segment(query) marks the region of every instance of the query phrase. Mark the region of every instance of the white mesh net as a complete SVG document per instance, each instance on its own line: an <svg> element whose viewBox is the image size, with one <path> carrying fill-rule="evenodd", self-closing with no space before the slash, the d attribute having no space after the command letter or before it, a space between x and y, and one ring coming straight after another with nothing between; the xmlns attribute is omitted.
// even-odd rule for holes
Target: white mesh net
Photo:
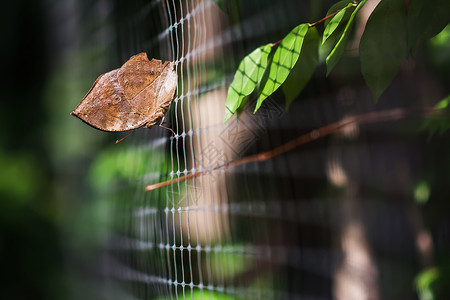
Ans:
<svg viewBox="0 0 450 300"><path fill-rule="evenodd" d="M254 99L249 99L248 109L224 123L227 90L240 60L258 46L277 41L299 23L319 20L335 1L266 1L154 0L149 1L101 1L109 12L104 20L109 26L107 45L116 48L121 64L136 53L144 51L152 58L174 61L179 78L176 96L166 116L166 126L174 130L175 135L163 128L139 129L131 137L99 154L93 168L101 187L100 195L107 203L110 229L103 255L102 273L105 277L111 298L128 299L388 299L395 294L391 283L409 284L413 277L409 258L402 253L414 253L414 247L405 233L411 228L420 231L413 218L404 215L403 210L414 209L408 204L393 204L392 199L408 194L399 188L399 179L417 157L410 152L411 145L397 139L400 135L386 123L349 126L326 139L320 139L267 159L231 166L226 164L255 154L270 150L315 129L340 120L347 116L407 105L393 92L391 102L376 105L359 77L352 77L354 70L343 68L327 79L322 65L302 94L302 101L294 101L288 112L276 95L266 100L257 114L253 114ZM355 66L352 48L348 49L343 66ZM167 181L171 184L146 192L145 186ZM378 265L375 256L380 253L386 255ZM402 178L412 184L412 175ZM188 180L177 180L189 176Z"/></svg>

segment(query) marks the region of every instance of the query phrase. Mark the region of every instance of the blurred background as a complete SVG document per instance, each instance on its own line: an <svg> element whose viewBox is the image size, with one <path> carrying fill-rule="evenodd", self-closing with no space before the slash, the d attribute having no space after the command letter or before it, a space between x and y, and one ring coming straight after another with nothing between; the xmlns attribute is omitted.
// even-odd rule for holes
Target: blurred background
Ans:
<svg viewBox="0 0 450 300"><path fill-rule="evenodd" d="M144 185L215 167L238 158L275 148L307 132L348 116L386 109L432 107L449 94L450 62L450 26L425 44L414 58L410 58L376 105L361 75L356 46L366 20L377 1L368 1L357 22L346 54L328 78L323 62L297 100L286 110L282 93L274 94L255 116L245 109L238 120L223 123L227 88L241 59L258 46L278 41L299 23L319 21L336 1L326 0L283 1L117 0L9 1L3 5L1 18L3 70L1 84L0 121L0 292L3 299L448 299L450 272L449 134L444 119L436 123L412 119L355 126L275 158L207 174L195 179L145 193ZM126 135L97 131L69 115L99 75L118 67L133 55L143 51L156 58L176 61L179 76L178 95L168 112L166 125L177 131L175 138L164 128L140 129L117 145L113 141Z"/></svg>

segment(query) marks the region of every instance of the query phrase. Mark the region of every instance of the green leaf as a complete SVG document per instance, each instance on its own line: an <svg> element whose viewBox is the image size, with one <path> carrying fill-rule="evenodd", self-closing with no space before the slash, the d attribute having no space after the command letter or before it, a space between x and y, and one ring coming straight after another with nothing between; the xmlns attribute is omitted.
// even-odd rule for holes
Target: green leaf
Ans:
<svg viewBox="0 0 450 300"><path fill-rule="evenodd" d="M357 1L355 0L344 0L340 1L331 6L329 10L328 10L326 14L327 16L332 14L333 13L337 12L337 11L346 7L350 4L356 4ZM325 20L325 25L330 21L329 19L327 20Z"/></svg>
<svg viewBox="0 0 450 300"><path fill-rule="evenodd" d="M420 45L443 30L450 22L450 0L411 0L409 5L407 18L408 28L408 46L415 53Z"/></svg>
<svg viewBox="0 0 450 300"><path fill-rule="evenodd" d="M303 89L310 79L314 72L318 63L318 51L320 38L317 29L314 27L310 27L304 39L299 58L297 62L291 71L288 77L281 86L282 89L286 97L286 104L287 108Z"/></svg>
<svg viewBox="0 0 450 300"><path fill-rule="evenodd" d="M233 80L229 87L226 102L226 109L224 122L226 122L236 111L239 107L244 105L249 95L254 91L261 81L268 64L268 58L273 44L268 44L258 48L248 55L242 60L236 72Z"/></svg>
<svg viewBox="0 0 450 300"><path fill-rule="evenodd" d="M342 56L344 52L347 40L352 30L354 23L355 17L358 12L364 4L365 4L366 0L362 0L359 4L355 10L352 13L346 25L343 33L339 40L334 48L328 56L326 60L327 66L327 77L332 70L336 65Z"/></svg>
<svg viewBox="0 0 450 300"><path fill-rule="evenodd" d="M309 26L308 24L301 24L293 29L281 42L275 52L269 67L269 74L265 82L262 83L254 112L258 110L264 100L278 89L288 76L291 70L297 62L303 42L305 36L308 30Z"/></svg>
<svg viewBox="0 0 450 300"><path fill-rule="evenodd" d="M326 16L330 15L335 12L346 7L350 4L356 2L353 0L344 0L336 3L329 9L326 15ZM328 20L325 20L324 25L326 27L330 21L330 19L326 19Z"/></svg>
<svg viewBox="0 0 450 300"><path fill-rule="evenodd" d="M346 13L346 9L342 9L333 17L332 17L330 23L329 21L325 27L325 29L323 35L322 44L326 43L325 42L334 32L343 19L343 18ZM349 7L353 6L353 3L349 3L347 7Z"/></svg>
<svg viewBox="0 0 450 300"><path fill-rule="evenodd" d="M420 131L429 131L429 139L433 137L438 132L440 136L447 132L450 128L450 118L443 116L439 116L437 117L433 116L426 119L422 124ZM437 103L434 107L437 110L446 110L448 114L448 112L450 105L450 95L449 95Z"/></svg>
<svg viewBox="0 0 450 300"><path fill-rule="evenodd" d="M343 33L349 19L354 10L355 10L356 6L346 8L343 17L340 22L337 26L335 30L325 39L323 41L319 46L319 62L321 63L326 62L326 59L331 52L334 48L336 44L341 37ZM325 20L325 24L327 24L326 22Z"/></svg>
<svg viewBox="0 0 450 300"><path fill-rule="evenodd" d="M407 55L408 50L407 41L406 14L403 0L382 0L372 13L367 22L365 30L361 39L359 50L360 50L361 70L367 84L371 90L376 102L388 86L399 71Z"/></svg>

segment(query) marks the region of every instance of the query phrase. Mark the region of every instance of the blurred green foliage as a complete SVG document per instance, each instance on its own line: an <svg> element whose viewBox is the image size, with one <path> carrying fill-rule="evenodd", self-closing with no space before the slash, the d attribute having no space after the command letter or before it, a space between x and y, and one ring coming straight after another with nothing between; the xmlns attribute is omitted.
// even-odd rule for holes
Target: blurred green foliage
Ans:
<svg viewBox="0 0 450 300"><path fill-rule="evenodd" d="M211 256L212 268L212 273L215 278L222 278L225 280L230 280L239 275L247 271L252 268L252 262L249 256L244 253L252 253L251 246L247 247L241 245L235 244L221 246L223 247L221 252L212 252Z"/></svg>
<svg viewBox="0 0 450 300"><path fill-rule="evenodd" d="M448 285L450 278L450 264L446 263L446 264L441 265L427 269L419 273L416 278L415 283L418 295L421 300L438 300L449 299L450 295L450 289Z"/></svg>
<svg viewBox="0 0 450 300"><path fill-rule="evenodd" d="M19 206L22 205L29 205L35 195L39 193L39 190L42 185L43 176L42 167L37 159L29 153L23 152L3 153L0 148L0 165L2 166L2 170L0 173L0 195L2 195L3 201L9 201L5 205Z"/></svg>
<svg viewBox="0 0 450 300"><path fill-rule="evenodd" d="M209 291L206 287L203 291L195 290L191 293L187 291L187 298L195 300L201 300L199 299L210 300L239 300L244 299L246 298L230 295L224 294L220 292ZM168 298L162 297L156 299L159 300L163 300Z"/></svg>
<svg viewBox="0 0 450 300"><path fill-rule="evenodd" d="M167 158L165 153L145 146L138 146L130 147L125 141L120 144L109 147L97 155L91 167L89 175L89 180L95 190L100 191L107 189L113 189L122 181L139 184L140 179L149 172L149 167L151 167L151 171L155 174L157 178L167 172L169 159Z"/></svg>
<svg viewBox="0 0 450 300"><path fill-rule="evenodd" d="M414 188L414 198L417 204L423 204L425 203L429 200L430 194L430 188L429 184L425 181L419 181Z"/></svg>

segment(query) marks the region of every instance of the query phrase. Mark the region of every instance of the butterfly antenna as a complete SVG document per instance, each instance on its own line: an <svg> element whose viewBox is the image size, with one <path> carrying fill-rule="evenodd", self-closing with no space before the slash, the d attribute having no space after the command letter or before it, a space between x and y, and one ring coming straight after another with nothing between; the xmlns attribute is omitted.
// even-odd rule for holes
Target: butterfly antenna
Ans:
<svg viewBox="0 0 450 300"><path fill-rule="evenodd" d="M129 136L134 133L135 130L132 131L132 132L121 138L115 141L116 145L117 144L122 141Z"/></svg>
<svg viewBox="0 0 450 300"><path fill-rule="evenodd" d="M158 125L161 127L171 131L172 132L174 137L176 136L176 133L172 129L162 125L163 121L164 123L165 117L163 117L160 124Z"/></svg>

